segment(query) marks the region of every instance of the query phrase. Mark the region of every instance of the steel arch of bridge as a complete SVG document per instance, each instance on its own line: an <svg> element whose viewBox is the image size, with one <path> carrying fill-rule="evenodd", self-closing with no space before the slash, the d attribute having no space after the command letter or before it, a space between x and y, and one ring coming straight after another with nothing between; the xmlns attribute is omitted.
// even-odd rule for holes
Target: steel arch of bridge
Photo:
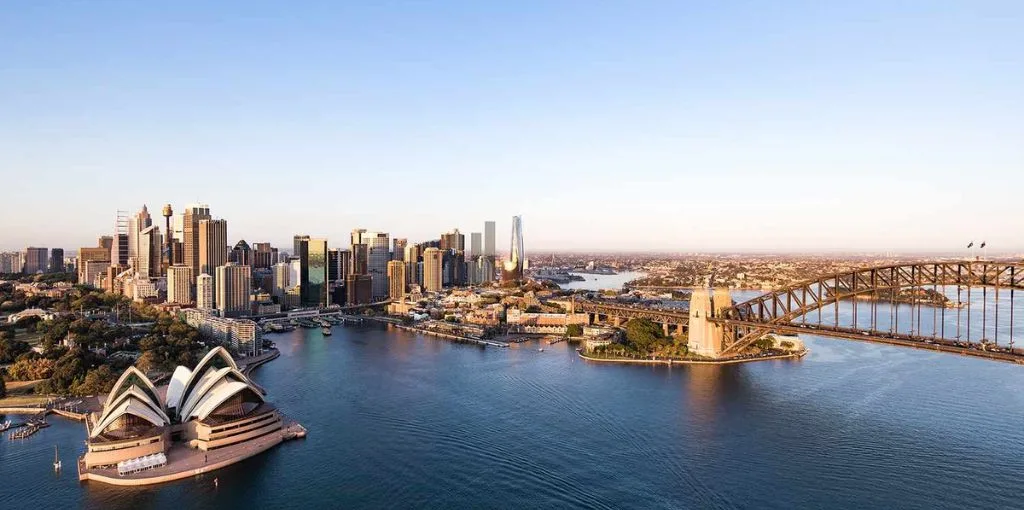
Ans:
<svg viewBox="0 0 1024 510"><path fill-rule="evenodd" d="M991 287L1009 290L1011 294L1010 319L1010 337L1012 343L1014 290L1024 290L1024 263L1015 263L984 261L957 261L953 262L926 262L867 268L813 279L745 301L723 311L718 317L711 320L722 325L725 331L723 357L736 354L770 331L807 332L804 325L793 320L831 305L835 307L834 326L815 325L813 333L829 336L861 338L857 335L893 340L887 343L904 344L934 339L936 335L912 335L859 328L854 307L853 328L838 325L838 306L840 301L879 291L890 291L893 297L903 288L936 288L940 286L979 287ZM892 305L900 304L893 299Z"/></svg>

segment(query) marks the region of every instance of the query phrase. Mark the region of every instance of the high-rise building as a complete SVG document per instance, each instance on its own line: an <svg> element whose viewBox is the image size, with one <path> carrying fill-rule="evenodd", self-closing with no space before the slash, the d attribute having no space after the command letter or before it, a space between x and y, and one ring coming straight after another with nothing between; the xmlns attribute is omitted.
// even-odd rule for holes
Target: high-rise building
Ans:
<svg viewBox="0 0 1024 510"><path fill-rule="evenodd" d="M410 244L405 247L404 259L406 266L406 285L412 285L418 283L418 272L417 272L420 255L420 244Z"/></svg>
<svg viewBox="0 0 1024 510"><path fill-rule="evenodd" d="M453 231L442 234L440 240L440 249L443 251L465 251L465 236L457 229L453 229Z"/></svg>
<svg viewBox="0 0 1024 510"><path fill-rule="evenodd" d="M140 236L142 231L152 226L152 220L145 203L141 210L134 215L128 218L128 228L127 232L128 240L128 262L129 266L138 270L141 264L139 260L140 246L141 241ZM139 272L145 276L149 276L148 269L147 272Z"/></svg>
<svg viewBox="0 0 1024 510"><path fill-rule="evenodd" d="M347 305L353 305L366 304L373 301L372 292L373 279L370 275L354 274L350 274L346 276L346 285L345 285Z"/></svg>
<svg viewBox="0 0 1024 510"><path fill-rule="evenodd" d="M495 221L485 221L484 236L484 250L483 255L492 257L496 256L496 236Z"/></svg>
<svg viewBox="0 0 1024 510"><path fill-rule="evenodd" d="M249 266L243 266L228 262L223 265L216 268L216 305L222 317L235 317L243 315L249 315L250 311L251 277Z"/></svg>
<svg viewBox="0 0 1024 510"><path fill-rule="evenodd" d="M54 273L62 273L65 271L64 252L63 248L53 248L50 253L49 268L49 272Z"/></svg>
<svg viewBox="0 0 1024 510"><path fill-rule="evenodd" d="M403 299L406 293L405 262L398 260L393 260L388 262L387 273L389 284L389 292L388 297L392 300L399 301Z"/></svg>
<svg viewBox="0 0 1024 510"><path fill-rule="evenodd" d="M283 300L287 290L290 286L290 264L287 262L282 262L274 265L273 270L273 274L272 295L278 298L278 302L283 304Z"/></svg>
<svg viewBox="0 0 1024 510"><path fill-rule="evenodd" d="M115 223L115 232L113 233L111 245L111 266L120 267L127 267L129 262L129 244L128 240L129 224L129 215L127 211L118 210L116 214Z"/></svg>
<svg viewBox="0 0 1024 510"><path fill-rule="evenodd" d="M10 273L14 274L23 273L25 262L25 253L20 251L15 252L0 253L0 273Z"/></svg>
<svg viewBox="0 0 1024 510"><path fill-rule="evenodd" d="M227 221L222 219L200 219L198 226L198 263L201 273L213 274L217 267L223 266L227 261Z"/></svg>
<svg viewBox="0 0 1024 510"><path fill-rule="evenodd" d="M309 238L308 236L296 236L295 245L300 267L299 284L301 288L301 306L325 306L329 305L328 292L328 251L326 239Z"/></svg>
<svg viewBox="0 0 1024 510"><path fill-rule="evenodd" d="M196 279L196 308L209 311L215 309L214 294L214 277L208 274L202 273Z"/></svg>
<svg viewBox="0 0 1024 510"><path fill-rule="evenodd" d="M208 274L212 273L213 269L206 271L203 270L200 262L201 243L200 242L200 221L212 219L209 206L204 204L191 204L187 206L182 218L182 247L183 255L182 260L184 264L192 268L194 274L200 274L204 272Z"/></svg>
<svg viewBox="0 0 1024 510"><path fill-rule="evenodd" d="M470 258L481 256L483 255L482 233L478 232L474 232L470 234L471 237L470 250L469 254Z"/></svg>
<svg viewBox="0 0 1024 510"><path fill-rule="evenodd" d="M438 248L430 247L423 252L423 286L425 291L430 292L439 292L442 288L442 253Z"/></svg>
<svg viewBox="0 0 1024 510"><path fill-rule="evenodd" d="M483 256L478 258L477 262L477 275L479 279L479 283L489 283L495 280L495 258L491 256Z"/></svg>
<svg viewBox="0 0 1024 510"><path fill-rule="evenodd" d="M504 264L503 281L513 281L522 279L525 262L525 254L521 218L520 216L513 216L512 223L511 244L509 258Z"/></svg>
<svg viewBox="0 0 1024 510"><path fill-rule="evenodd" d="M348 274L368 274L368 246L365 244L353 244L351 248L351 263Z"/></svg>
<svg viewBox="0 0 1024 510"><path fill-rule="evenodd" d="M191 268L184 265L174 265L168 267L167 274L167 303L180 304L184 305L193 303L192 287L194 281Z"/></svg>
<svg viewBox="0 0 1024 510"><path fill-rule="evenodd" d="M49 248L27 247L25 254L24 273L29 274L46 273L49 266Z"/></svg>
<svg viewBox="0 0 1024 510"><path fill-rule="evenodd" d="M293 256L299 257L301 247L304 243L309 241L310 237L309 235L295 235L293 238Z"/></svg>
<svg viewBox="0 0 1024 510"><path fill-rule="evenodd" d="M105 259L89 260L79 263L78 281L80 284L91 285L97 288L102 288L98 281L98 277L106 275L110 267L110 261ZM108 250L105 258L109 258L109 252Z"/></svg>
<svg viewBox="0 0 1024 510"><path fill-rule="evenodd" d="M238 242L231 251L229 257L229 261L234 262L239 265L243 265L252 267L253 263L252 250L247 242L243 239Z"/></svg>
<svg viewBox="0 0 1024 510"><path fill-rule="evenodd" d="M392 260L403 260L404 255L404 251L409 241L405 238L393 238L393 247L391 256Z"/></svg>
<svg viewBox="0 0 1024 510"><path fill-rule="evenodd" d="M253 267L258 269L265 268L270 268L277 264L278 252L277 248L272 247L270 243L266 242L261 243L255 243L253 254Z"/></svg>
<svg viewBox="0 0 1024 510"><path fill-rule="evenodd" d="M340 279L344 273L340 271L341 267L341 249L335 248L330 248L328 251L328 264L327 262L328 272L327 281L332 284Z"/></svg>
<svg viewBox="0 0 1024 510"><path fill-rule="evenodd" d="M148 226L138 233L136 237L137 248L133 259L135 266L136 273L143 277L158 277L160 273L162 248L162 237L158 226Z"/></svg>
<svg viewBox="0 0 1024 510"><path fill-rule="evenodd" d="M389 289L387 275L387 263L390 259L390 246L388 234L375 232L371 233L367 232L362 234L362 239L367 247L367 272L373 278L372 291L373 300L382 300L387 298Z"/></svg>

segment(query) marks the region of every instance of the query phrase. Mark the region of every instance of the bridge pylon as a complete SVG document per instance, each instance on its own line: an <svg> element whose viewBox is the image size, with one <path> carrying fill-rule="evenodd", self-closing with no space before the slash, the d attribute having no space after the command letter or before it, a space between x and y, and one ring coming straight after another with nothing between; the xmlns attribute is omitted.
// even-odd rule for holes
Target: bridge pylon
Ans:
<svg viewBox="0 0 1024 510"><path fill-rule="evenodd" d="M725 338L723 326L718 323L707 320L716 317L732 306L731 296L729 290L725 288L715 289L712 294L711 289L699 288L693 290L690 298L688 347L690 351L698 355L710 357L719 357L724 348Z"/></svg>

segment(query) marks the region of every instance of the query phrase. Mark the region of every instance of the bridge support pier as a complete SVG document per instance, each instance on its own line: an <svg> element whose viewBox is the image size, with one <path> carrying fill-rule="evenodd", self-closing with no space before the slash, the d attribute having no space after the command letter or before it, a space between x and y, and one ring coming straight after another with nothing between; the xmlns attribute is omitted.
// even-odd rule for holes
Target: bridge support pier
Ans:
<svg viewBox="0 0 1024 510"><path fill-rule="evenodd" d="M728 289L716 289L712 298L710 289L695 289L691 295L690 304L689 337L688 343L690 351L702 356L717 357L722 353L724 341L724 332L721 326L707 320L732 305Z"/></svg>
<svg viewBox="0 0 1024 510"><path fill-rule="evenodd" d="M662 323L663 330L663 334L665 337L669 337L669 325L667 322L663 322L665 323Z"/></svg>
<svg viewBox="0 0 1024 510"><path fill-rule="evenodd" d="M621 318L617 316L614 316L612 320L613 320L613 323L614 327L620 327L621 323Z"/></svg>

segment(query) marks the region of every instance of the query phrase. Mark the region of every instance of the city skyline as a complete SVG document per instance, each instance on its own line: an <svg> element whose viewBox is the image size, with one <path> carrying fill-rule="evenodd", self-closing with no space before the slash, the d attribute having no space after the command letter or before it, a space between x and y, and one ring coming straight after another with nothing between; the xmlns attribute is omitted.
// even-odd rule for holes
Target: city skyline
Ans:
<svg viewBox="0 0 1024 510"><path fill-rule="evenodd" d="M97 231L108 231L110 210L196 202L216 204L218 217L231 218L232 239L265 239L280 244L297 231L341 239L347 228L363 225L411 238L492 218L525 217L532 250L817 251L952 251L967 240L987 239L994 249L1021 250L1024 219L1014 211L1015 192L1024 182L1019 139L1024 139L1022 36L1023 7L1020 3L900 5L884 2L790 6L718 4L715 9L666 1L639 5L499 5L460 3L453 11L361 5L247 6L247 17L226 6L203 6L209 15L194 14L187 2L173 6L66 5L49 9L13 6L5 11L0 43L12 49L0 87L0 173L7 183L42 174L77 185L48 187L43 195L21 193L0 202L0 218L20 218L31 209L33 222L2 222L0 250L35 245L85 245ZM345 193L380 187L391 203L419 204L463 189L457 207L377 208L377 193ZM35 207L42 199L59 207Z"/></svg>

